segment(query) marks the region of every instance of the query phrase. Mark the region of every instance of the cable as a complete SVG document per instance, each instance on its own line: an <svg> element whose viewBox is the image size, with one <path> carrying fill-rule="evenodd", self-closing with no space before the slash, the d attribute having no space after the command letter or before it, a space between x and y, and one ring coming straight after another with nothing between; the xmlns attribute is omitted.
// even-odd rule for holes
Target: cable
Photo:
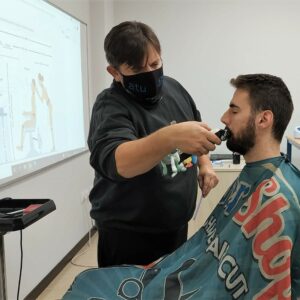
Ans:
<svg viewBox="0 0 300 300"><path fill-rule="evenodd" d="M73 257L70 262L73 265L78 267L91 268L95 268L99 266L92 266L75 263L75 260L87 252L91 246L91 234L94 226L93 223L92 219L89 214L89 209L87 205L85 205L86 209L88 223L88 227L90 227L89 231L88 232L88 241L85 245L87 244L87 249L84 250ZM88 195L84 196L84 202L88 200ZM83 246L82 250L84 248ZM90 225L89 223L90 221Z"/></svg>
<svg viewBox="0 0 300 300"><path fill-rule="evenodd" d="M19 296L21 283L22 270L23 262L23 252L22 237L22 230L20 230L20 250L21 254L20 269L19 275L18 286L17 296L17 300L19 300Z"/></svg>
<svg viewBox="0 0 300 300"><path fill-rule="evenodd" d="M87 244L87 249L86 249L80 253L73 257L70 263L75 266L82 267L91 268L95 268L98 266L93 266L78 264L74 262L76 259L87 252L91 246L91 234L92 228L91 228L88 233L89 233L89 236Z"/></svg>

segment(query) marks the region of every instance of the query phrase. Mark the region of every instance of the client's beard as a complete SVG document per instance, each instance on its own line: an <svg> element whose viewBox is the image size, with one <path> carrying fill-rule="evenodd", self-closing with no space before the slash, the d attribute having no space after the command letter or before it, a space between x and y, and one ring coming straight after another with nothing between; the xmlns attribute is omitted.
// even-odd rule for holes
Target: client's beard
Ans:
<svg viewBox="0 0 300 300"><path fill-rule="evenodd" d="M236 152L242 155L245 155L255 144L255 134L256 136L254 118L250 117L247 124L246 128L241 131L236 137L232 135L231 136L226 142L227 148L233 152Z"/></svg>

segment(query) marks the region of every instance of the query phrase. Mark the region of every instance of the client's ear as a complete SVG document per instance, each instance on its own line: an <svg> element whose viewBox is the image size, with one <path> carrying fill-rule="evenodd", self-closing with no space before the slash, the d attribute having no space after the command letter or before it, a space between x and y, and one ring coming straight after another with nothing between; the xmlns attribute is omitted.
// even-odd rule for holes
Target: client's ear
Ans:
<svg viewBox="0 0 300 300"><path fill-rule="evenodd" d="M114 77L115 81L120 82L121 82L121 75L118 70L111 65L107 66L107 71Z"/></svg>
<svg viewBox="0 0 300 300"><path fill-rule="evenodd" d="M272 111L270 110L266 110L261 112L260 112L257 117L258 123L257 125L262 128L266 128L274 126L273 125L273 118L274 116Z"/></svg>

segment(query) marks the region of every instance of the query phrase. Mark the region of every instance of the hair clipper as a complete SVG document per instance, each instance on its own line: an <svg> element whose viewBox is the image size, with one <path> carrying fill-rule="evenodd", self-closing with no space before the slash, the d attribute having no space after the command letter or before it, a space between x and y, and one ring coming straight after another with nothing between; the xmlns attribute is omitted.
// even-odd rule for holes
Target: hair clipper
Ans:
<svg viewBox="0 0 300 300"><path fill-rule="evenodd" d="M231 133L229 129L227 128L223 128L225 129L216 129L215 135L217 135L221 140L222 141L226 141L231 135Z"/></svg>

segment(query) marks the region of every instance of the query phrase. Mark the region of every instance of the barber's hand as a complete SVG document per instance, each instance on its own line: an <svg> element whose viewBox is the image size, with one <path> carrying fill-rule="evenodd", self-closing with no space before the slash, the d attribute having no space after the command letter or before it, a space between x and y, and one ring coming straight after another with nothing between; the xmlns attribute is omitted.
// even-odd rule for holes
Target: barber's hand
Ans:
<svg viewBox="0 0 300 300"><path fill-rule="evenodd" d="M217 145L221 144L221 140L212 132L208 125L202 122L192 121L185 122L179 123L169 126L173 128L173 137L175 141L176 148L180 149L182 152L196 155L200 156L214 150L216 146L214 145L217 144Z"/></svg>
<svg viewBox="0 0 300 300"><path fill-rule="evenodd" d="M203 197L206 197L208 195L212 188L213 188L217 185L219 181L217 176L215 172L211 166L207 165L202 165L204 166L199 166L199 173L198 178L199 186L202 191L202 192Z"/></svg>

